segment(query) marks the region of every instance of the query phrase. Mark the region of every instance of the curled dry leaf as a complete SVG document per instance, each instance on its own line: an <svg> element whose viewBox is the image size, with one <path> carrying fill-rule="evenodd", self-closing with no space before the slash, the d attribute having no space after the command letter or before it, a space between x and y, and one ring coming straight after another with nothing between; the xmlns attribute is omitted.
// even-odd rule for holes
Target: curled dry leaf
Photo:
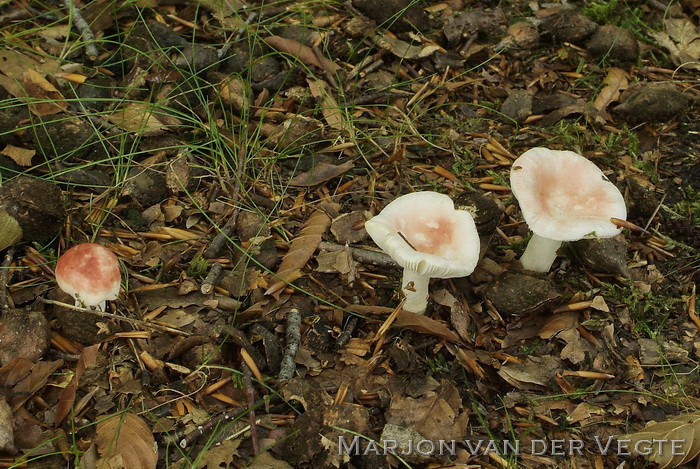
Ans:
<svg viewBox="0 0 700 469"><path fill-rule="evenodd" d="M649 425L639 432L618 437L618 443L625 444L633 454L645 455L662 469L670 467L677 467L691 461L700 454L700 411L689 414L683 414L666 421Z"/></svg>
<svg viewBox="0 0 700 469"><path fill-rule="evenodd" d="M314 253L320 242L322 235L328 231L331 223L330 217L322 211L316 210L311 216L304 225L299 234L292 242L289 250L283 259L276 274L275 283L264 293L267 295L278 295L282 288L288 283L290 283L301 276L301 271Z"/></svg>
<svg viewBox="0 0 700 469"><path fill-rule="evenodd" d="M143 469L156 468L157 458L156 444L152 432L143 420L135 414L126 413L115 415L97 423L97 429L96 442L100 456L97 467L122 467L132 469Z"/></svg>
<svg viewBox="0 0 700 469"><path fill-rule="evenodd" d="M313 49L295 40L277 36L272 36L265 39L266 43L278 51L290 54L298 59L303 63L307 65L313 65L328 71L335 71L340 67L327 58L315 53Z"/></svg>
<svg viewBox="0 0 700 469"><path fill-rule="evenodd" d="M669 51L671 58L676 65L689 70L700 70L700 27L695 26L692 21L686 18L669 18L664 21L664 31L651 34L652 37L663 47Z"/></svg>
<svg viewBox="0 0 700 469"><path fill-rule="evenodd" d="M599 111L604 111L610 103L619 99L620 93L626 89L628 85L627 73L623 70L615 67L608 68L608 74L605 80L606 85L600 92L596 98L593 106Z"/></svg>

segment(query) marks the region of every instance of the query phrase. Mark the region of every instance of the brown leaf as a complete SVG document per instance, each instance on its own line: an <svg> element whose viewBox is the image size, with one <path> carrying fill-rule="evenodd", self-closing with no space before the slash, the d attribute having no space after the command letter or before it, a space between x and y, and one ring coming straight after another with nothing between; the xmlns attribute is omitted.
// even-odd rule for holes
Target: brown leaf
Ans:
<svg viewBox="0 0 700 469"><path fill-rule="evenodd" d="M404 41L388 35L375 37L375 42L381 47L389 51L396 56L403 59L418 59L427 57L431 55L436 51L442 49L436 45L412 45Z"/></svg>
<svg viewBox="0 0 700 469"><path fill-rule="evenodd" d="M162 120L154 115L153 107L146 103L132 102L127 104L122 108L117 110L108 117L108 121L114 124L120 129L131 132L138 132L145 136L153 136L158 135L164 132L166 128Z"/></svg>
<svg viewBox="0 0 700 469"><path fill-rule="evenodd" d="M16 163L21 166L31 166L31 162L32 158L36 153L36 151L31 149L26 149L18 147L8 144L2 151L2 153L12 159Z"/></svg>
<svg viewBox="0 0 700 469"><path fill-rule="evenodd" d="M679 66L686 69L700 70L700 27L694 25L692 21L686 18L668 18L664 20L664 31L650 34L661 46L668 50L675 65Z"/></svg>
<svg viewBox="0 0 700 469"><path fill-rule="evenodd" d="M295 187L313 186L327 181L341 175L354 167L354 163L352 161L348 161L340 165L334 165L324 162L318 164L308 171L299 174L289 181L289 185Z"/></svg>
<svg viewBox="0 0 700 469"><path fill-rule="evenodd" d="M32 369L30 374L15 385L12 390L14 395L9 404L14 408L16 408L23 403L32 397L34 393L43 387L47 383L49 376L57 370L63 364L63 360L60 359L52 362L40 362L35 364Z"/></svg>
<svg viewBox="0 0 700 469"><path fill-rule="evenodd" d="M23 75L23 86L28 97L32 98L28 104L30 111L37 116L44 116L58 113L66 110L69 105L58 89L45 79L43 75L35 70L30 68L25 71Z"/></svg>
<svg viewBox="0 0 700 469"><path fill-rule="evenodd" d="M0 84L13 96L18 98L26 96L22 85L24 73L29 69L37 70L43 73L54 73L59 70L59 65L57 61L46 56L40 58L31 53L19 53L13 50L3 48L0 52L0 63L2 63L2 68L0 71Z"/></svg>
<svg viewBox="0 0 700 469"><path fill-rule="evenodd" d="M337 102L331 93L328 86L325 81L318 79L306 79L312 95L320 102L321 111L325 119L329 126L337 130L347 132L350 136L354 137L354 129L351 121L348 121L339 106Z"/></svg>
<svg viewBox="0 0 700 469"><path fill-rule="evenodd" d="M639 432L618 437L618 442L625 443L629 440L628 448L635 453L642 455L650 450L647 456L650 460L658 464L660 468L677 467L691 461L700 454L700 411L689 414L683 414L666 421L649 425ZM654 444L649 443L655 440Z"/></svg>
<svg viewBox="0 0 700 469"><path fill-rule="evenodd" d="M561 332L575 328L578 326L578 312L570 312L568 313L562 313L554 314L547 318L545 323L540 330L539 333L540 338L545 339L549 339L555 336Z"/></svg>
<svg viewBox="0 0 700 469"><path fill-rule="evenodd" d="M313 65L330 72L338 70L339 66L330 60L317 54L309 47L295 40L277 36L272 36L265 38L265 42L276 50L289 54L295 57L303 63L307 65Z"/></svg>
<svg viewBox="0 0 700 469"><path fill-rule="evenodd" d="M125 413L112 416L97 423L97 432L95 441L101 458L98 462L98 467L122 467L132 469L141 469L156 468L157 454L154 437L151 431L144 421L135 414Z"/></svg>
<svg viewBox="0 0 700 469"><path fill-rule="evenodd" d="M436 441L442 439L462 440L467 430L468 424L468 413L463 411L460 393L453 384L445 380L437 392L428 392L425 397L417 398L394 396L391 400L391 405L385 416L388 423L416 431L425 439Z"/></svg>
<svg viewBox="0 0 700 469"><path fill-rule="evenodd" d="M593 106L599 111L605 110L610 103L619 99L621 92L627 88L628 84L627 73L621 69L613 67L606 69L608 70L608 74L605 80L606 85L600 92L596 98Z"/></svg>
<svg viewBox="0 0 700 469"><path fill-rule="evenodd" d="M330 217L322 211L316 210L307 221L296 238L292 242L289 250L283 259L276 274L275 283L264 294L278 297L278 295L284 285L291 282L300 276L300 272L304 267L315 251L321 241L322 235L326 233L330 227L331 221Z"/></svg>
<svg viewBox="0 0 700 469"><path fill-rule="evenodd" d="M77 392L80 379L84 371L89 367L95 363L97 354L100 344L97 344L84 348L76 366L76 370L69 384L64 388L59 397L59 401L57 405L55 417L55 426L58 427L66 416L69 414L74 403Z"/></svg>

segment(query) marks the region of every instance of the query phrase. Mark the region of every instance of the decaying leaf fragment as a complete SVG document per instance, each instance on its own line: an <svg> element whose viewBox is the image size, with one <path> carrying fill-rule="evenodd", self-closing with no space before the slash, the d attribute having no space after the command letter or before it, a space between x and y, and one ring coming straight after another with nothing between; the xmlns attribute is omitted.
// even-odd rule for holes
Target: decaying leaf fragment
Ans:
<svg viewBox="0 0 700 469"><path fill-rule="evenodd" d="M666 421L652 424L638 432L618 437L618 443L626 445L630 452L648 457L652 461L658 464L660 468L677 467L691 461L700 454L700 410L690 414L683 414Z"/></svg>
<svg viewBox="0 0 700 469"><path fill-rule="evenodd" d="M28 106L32 113L38 116L42 116L54 114L64 111L68 108L68 103L58 89L53 86L50 82L46 80L42 74L33 69L27 69L23 75L23 86L27 96L30 100Z"/></svg>
<svg viewBox="0 0 700 469"><path fill-rule="evenodd" d="M700 70L700 27L695 26L690 19L684 18L668 18L664 20L664 31L650 34L663 48L667 49L674 63L679 67L691 70Z"/></svg>

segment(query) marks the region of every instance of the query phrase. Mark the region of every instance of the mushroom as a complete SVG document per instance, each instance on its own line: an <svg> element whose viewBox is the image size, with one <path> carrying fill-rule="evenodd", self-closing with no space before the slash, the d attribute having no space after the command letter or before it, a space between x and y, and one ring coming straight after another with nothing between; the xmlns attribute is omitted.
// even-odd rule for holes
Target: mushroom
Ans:
<svg viewBox="0 0 700 469"><path fill-rule="evenodd" d="M595 164L579 154L569 151L560 151L537 147L527 151L514 161L510 175L511 189L518 201L525 220L533 234L520 260L525 269L540 272L547 272L553 263L562 242L590 238L608 238L617 235L622 230L610 220L614 218L625 220L626 216L626 206L622 195L615 185L610 182Z"/></svg>
<svg viewBox="0 0 700 469"><path fill-rule="evenodd" d="M120 287L121 274L118 260L115 254L104 246L94 243L84 243L73 247L60 256L56 265L55 274L57 283L62 290L73 297L76 305L88 308L95 308L104 312L107 300L113 300L117 298Z"/></svg>
<svg viewBox="0 0 700 469"><path fill-rule="evenodd" d="M377 215L365 223L365 229L379 247L404 268L402 283L402 290L405 296L404 310L422 315L427 307L429 278L448 278L463 277L472 273L478 261L480 246L479 237L472 217L467 211L455 209L452 199L445 195L433 192L418 192L400 196L390 203Z"/></svg>

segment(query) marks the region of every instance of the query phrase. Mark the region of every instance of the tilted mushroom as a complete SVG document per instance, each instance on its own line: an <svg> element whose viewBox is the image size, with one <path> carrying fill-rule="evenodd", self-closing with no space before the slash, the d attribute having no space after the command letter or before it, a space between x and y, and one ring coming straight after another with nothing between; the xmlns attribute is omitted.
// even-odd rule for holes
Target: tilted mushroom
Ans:
<svg viewBox="0 0 700 469"><path fill-rule="evenodd" d="M621 230L610 218L625 220L626 216L626 206L622 195L615 185L610 182L595 164L579 154L569 151L561 151L538 147L527 151L514 161L510 175L511 188L518 201L525 220L533 234L521 259L524 269L540 272L547 272L553 263L562 242L590 238L606 238L616 236Z"/></svg>
<svg viewBox="0 0 700 469"><path fill-rule="evenodd" d="M76 306L81 306L89 308L95 308L104 312L107 300L113 300L117 298L120 287L121 273L116 255L110 250L100 244L92 243L84 243L73 247L60 256L56 265L55 274L59 287L74 298Z"/></svg>
<svg viewBox="0 0 700 469"><path fill-rule="evenodd" d="M402 283L402 290L405 296L403 309L423 315L427 307L429 278L451 278L469 276L476 266L479 258L479 237L472 217L467 211L455 209L452 199L445 195L433 192L417 192L401 196L390 203L377 215L365 223L365 229L379 247L404 268Z"/></svg>

